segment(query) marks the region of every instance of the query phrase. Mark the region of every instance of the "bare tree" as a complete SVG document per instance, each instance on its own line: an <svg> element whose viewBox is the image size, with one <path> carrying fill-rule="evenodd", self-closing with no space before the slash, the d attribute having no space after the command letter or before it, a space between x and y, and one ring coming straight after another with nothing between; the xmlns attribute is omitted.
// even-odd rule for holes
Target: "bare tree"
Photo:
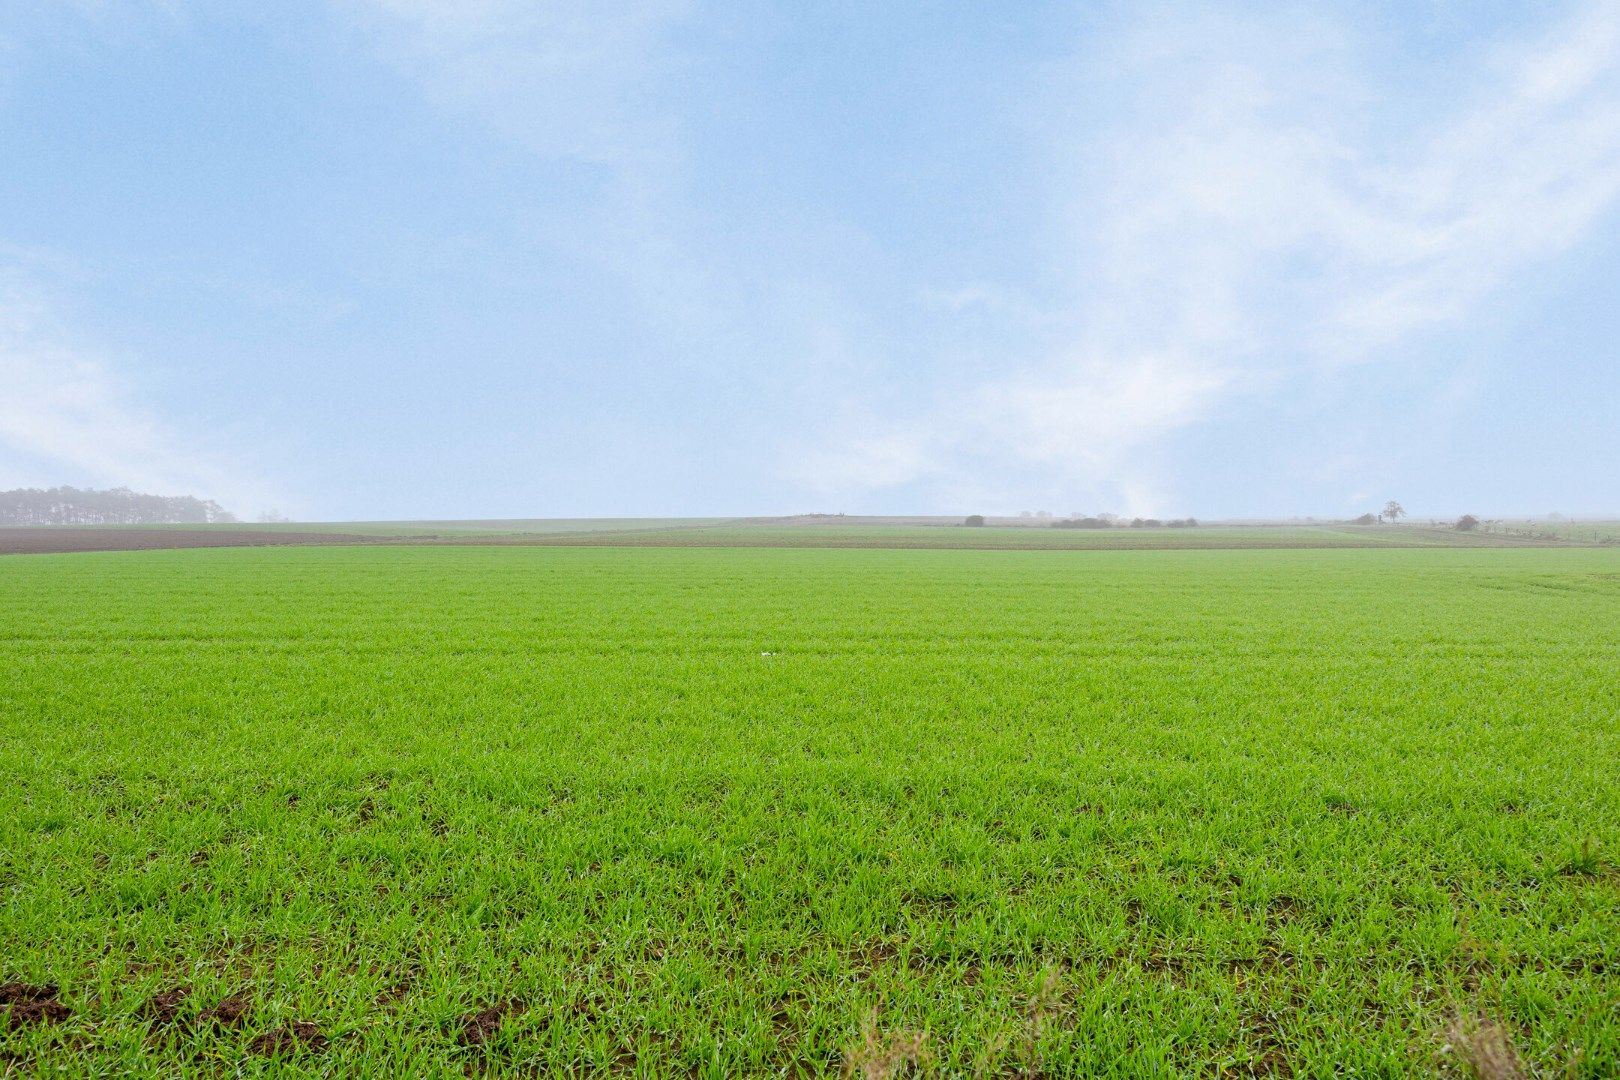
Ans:
<svg viewBox="0 0 1620 1080"><path fill-rule="evenodd" d="M1396 500L1389 500L1386 505L1380 516L1381 519L1386 519L1391 523L1396 523L1398 519L1407 515L1403 508Z"/></svg>

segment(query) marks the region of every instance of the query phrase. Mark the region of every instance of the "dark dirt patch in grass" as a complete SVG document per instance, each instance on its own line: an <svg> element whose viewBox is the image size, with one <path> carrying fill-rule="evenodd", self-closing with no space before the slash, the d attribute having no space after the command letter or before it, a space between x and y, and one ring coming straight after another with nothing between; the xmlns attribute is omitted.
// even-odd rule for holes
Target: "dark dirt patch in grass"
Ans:
<svg viewBox="0 0 1620 1080"><path fill-rule="evenodd" d="M330 1041L314 1022L303 1020L291 1021L258 1036L249 1045L253 1053L264 1056L274 1056L302 1051L317 1052L325 1050Z"/></svg>
<svg viewBox="0 0 1620 1080"><path fill-rule="evenodd" d="M19 982L0 983L0 1006L6 1013L8 1025L14 1028L34 1024L59 1022L68 1018L72 1011L58 1000L58 986L47 984L36 985Z"/></svg>
<svg viewBox="0 0 1620 1080"><path fill-rule="evenodd" d="M181 1007L191 994L188 988L178 987L153 995L141 1008L140 1015L156 1026L171 1026L179 1017Z"/></svg>
<svg viewBox="0 0 1620 1080"><path fill-rule="evenodd" d="M498 1033L505 1019L522 1012L523 1008L520 1003L508 1002L491 1006L463 1017L458 1026L457 1041L461 1046L480 1047L487 1045Z"/></svg>
<svg viewBox="0 0 1620 1080"><path fill-rule="evenodd" d="M200 1025L210 1025L221 1028L239 1028L246 1020L252 1009L252 1000L244 995L235 995L226 998L214 1006L200 1013L198 1019Z"/></svg>

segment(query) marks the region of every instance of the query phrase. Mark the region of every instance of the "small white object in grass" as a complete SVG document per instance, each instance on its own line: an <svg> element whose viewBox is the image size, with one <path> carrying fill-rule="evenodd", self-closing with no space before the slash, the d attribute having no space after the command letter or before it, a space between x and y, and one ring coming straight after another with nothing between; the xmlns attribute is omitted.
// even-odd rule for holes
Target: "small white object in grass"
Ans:
<svg viewBox="0 0 1620 1080"><path fill-rule="evenodd" d="M773 651L763 651L759 654L763 657L768 657L775 656L778 654Z"/></svg>

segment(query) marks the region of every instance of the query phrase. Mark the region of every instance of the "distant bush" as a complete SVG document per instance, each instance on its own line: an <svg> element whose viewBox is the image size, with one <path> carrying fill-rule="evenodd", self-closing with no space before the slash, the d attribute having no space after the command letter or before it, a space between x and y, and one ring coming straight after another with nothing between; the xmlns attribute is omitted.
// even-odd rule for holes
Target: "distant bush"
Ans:
<svg viewBox="0 0 1620 1080"><path fill-rule="evenodd" d="M1455 528L1459 531L1473 531L1480 525L1480 521L1473 515L1469 514L1465 514L1456 521Z"/></svg>
<svg viewBox="0 0 1620 1080"><path fill-rule="evenodd" d="M1080 529L1106 529L1111 527L1110 522L1098 517L1079 517L1054 521L1052 527L1057 528Z"/></svg>
<svg viewBox="0 0 1620 1080"><path fill-rule="evenodd" d="M986 520L984 516L979 514L974 514L969 516L964 520L963 525L969 527L982 527L986 525Z"/></svg>
<svg viewBox="0 0 1620 1080"><path fill-rule="evenodd" d="M1176 519L1170 520L1165 523L1167 527L1174 528L1193 528L1198 526L1198 521L1194 518L1189 517L1185 519Z"/></svg>
<svg viewBox="0 0 1620 1080"><path fill-rule="evenodd" d="M1368 526L1377 524L1379 519L1373 513L1365 513L1355 519L1350 523L1358 525L1364 525Z"/></svg>
<svg viewBox="0 0 1620 1080"><path fill-rule="evenodd" d="M1163 522L1159 519L1138 517L1132 520L1131 527L1138 528L1154 528L1163 526Z"/></svg>

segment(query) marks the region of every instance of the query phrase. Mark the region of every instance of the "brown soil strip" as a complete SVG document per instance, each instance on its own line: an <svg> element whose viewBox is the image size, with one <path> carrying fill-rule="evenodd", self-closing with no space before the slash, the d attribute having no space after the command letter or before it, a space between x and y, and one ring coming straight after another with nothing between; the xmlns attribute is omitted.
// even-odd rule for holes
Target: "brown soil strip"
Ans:
<svg viewBox="0 0 1620 1080"><path fill-rule="evenodd" d="M856 549L869 550L924 550L1042 551L1057 552L1297 550L1449 550L1485 547L1579 547L1584 545L1511 539L1500 543L1396 544L1353 538L1314 541L1262 538L1225 541L1218 537L1171 544L1156 543L1149 539L1123 538L1103 544L1075 545L1029 541L974 542L971 538L938 540L921 543L897 537L818 536L808 528L804 537L784 537L778 534L759 538L732 535L717 537L700 533L641 536L636 534L541 536L531 539L492 537L434 540L435 546L529 546L576 547Z"/></svg>
<svg viewBox="0 0 1620 1080"><path fill-rule="evenodd" d="M331 533L234 530L55 527L0 527L0 555L228 547L285 546L370 543L398 541L394 538Z"/></svg>
<svg viewBox="0 0 1620 1080"><path fill-rule="evenodd" d="M870 536L830 534L815 526L805 526L790 537L774 531L751 537L745 531L719 532L720 526L696 526L678 529L576 533L383 535L217 529L53 527L0 527L0 555L238 547L349 545L437 546L664 547L1092 551L1130 550L1383 549L1445 549L1489 547L1587 547L1592 545L1570 541L1549 541L1494 535L1459 535L1446 531L1412 531L1432 542L1412 544L1386 541L1376 534L1358 535L1352 530L1311 538L1251 536L1238 539L1223 537L1218 527L1210 527L1204 535L1178 537L1176 543L1160 543L1151 536L1111 535L1106 542L1067 544L1001 536L989 541L977 538L970 528L920 540L881 534Z"/></svg>

